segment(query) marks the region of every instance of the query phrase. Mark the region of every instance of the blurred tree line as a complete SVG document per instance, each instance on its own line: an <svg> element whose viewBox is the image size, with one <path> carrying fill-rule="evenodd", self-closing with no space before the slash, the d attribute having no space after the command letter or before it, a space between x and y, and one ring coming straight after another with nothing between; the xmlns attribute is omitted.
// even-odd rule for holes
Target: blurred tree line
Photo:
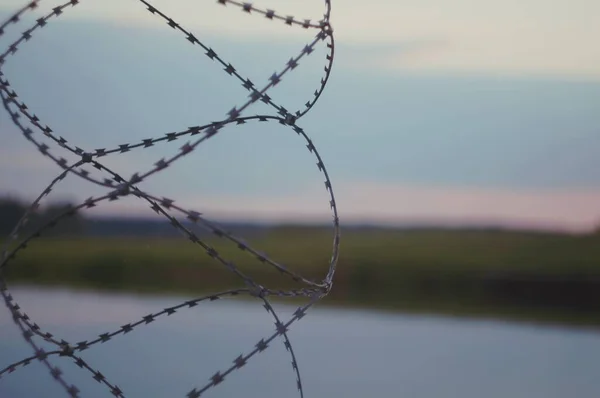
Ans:
<svg viewBox="0 0 600 398"><path fill-rule="evenodd" d="M11 197L0 197L0 236L8 236L12 231L31 204ZM46 206L38 208L29 216L28 221L22 230L26 235L34 232L58 215L64 212L67 207L73 205L67 202L55 202ZM81 234L85 228L85 221L80 214L76 213L70 216L62 218L54 227L46 229L42 235L45 236L60 236Z"/></svg>

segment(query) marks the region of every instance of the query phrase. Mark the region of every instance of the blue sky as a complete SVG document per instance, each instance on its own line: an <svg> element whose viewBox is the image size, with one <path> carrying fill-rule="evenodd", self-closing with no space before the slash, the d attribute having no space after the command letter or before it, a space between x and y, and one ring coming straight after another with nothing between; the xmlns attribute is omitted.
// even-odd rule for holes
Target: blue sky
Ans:
<svg viewBox="0 0 600 398"><path fill-rule="evenodd" d="M485 222L586 229L600 221L600 129L597 119L600 108L600 50L592 42L600 33L592 15L600 15L600 3L593 1L518 2L432 1L345 1L333 2L332 22L336 35L336 58L330 83L317 106L300 123L316 144L330 172L343 220L383 222L426 220L446 223ZM245 100L247 92L183 38L134 1L88 1L66 12L7 61L3 70L22 99L48 125L75 144L92 149L133 142L224 118L227 111ZM250 124L224 130L191 155L142 186L153 194L171 197L191 208L219 217L317 219L328 217L327 196L313 159L293 131L275 124ZM312 39L314 32L286 26L206 1L155 2L254 82L263 82ZM59 171L18 134L4 113L0 120L0 190L33 199ZM290 110L302 105L318 85L324 63L325 50L319 49L273 90L271 96ZM185 141L103 159L104 163L125 175L150 168L157 159L174 154ZM283 1L255 5L316 20L322 16L321 1ZM104 191L71 177L56 190L54 198L84 199ZM133 198L94 209L96 213L151 214ZM30 17L0 40L2 49L34 19ZM3 16L22 2L9 0L0 9ZM248 114L274 112L264 105L250 107Z"/></svg>

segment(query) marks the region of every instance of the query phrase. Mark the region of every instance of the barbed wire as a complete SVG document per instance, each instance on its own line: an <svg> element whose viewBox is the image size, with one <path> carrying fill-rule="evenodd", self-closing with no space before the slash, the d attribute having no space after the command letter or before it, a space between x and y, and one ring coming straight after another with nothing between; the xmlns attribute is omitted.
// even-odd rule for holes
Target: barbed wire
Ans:
<svg viewBox="0 0 600 398"><path fill-rule="evenodd" d="M67 357L79 367L88 371L93 379L104 385L114 397L125 397L124 391L80 356L81 352L186 309L192 308L205 301L211 302L226 297L245 295L258 299L274 321L275 331L257 342L248 353L237 356L230 367L215 372L204 385L190 389L186 398L198 398L208 390L221 384L229 374L244 367L252 357L267 349L276 338L281 337L290 357L300 397L304 395L299 368L293 348L287 333L291 325L304 317L309 308L330 292L339 254L340 226L337 207L330 178L323 161L312 141L298 122L316 103L325 89L332 70L335 46L332 27L330 23L331 1L325 0L325 11L322 19L315 21L298 18L255 6L251 3L232 0L216 0L217 4L233 6L248 14L259 15L269 20L283 22L287 25L316 30L318 34L293 57L260 88L186 28L145 0L136 0L145 6L146 10L180 33L193 46L200 49L249 92L248 97L241 105L232 107L220 121L191 127L183 131L173 132L112 148L85 150L84 146L71 143L42 121L17 94L3 70L5 63L13 56L46 25L82 2L71 0L53 7L50 12L40 17L0 54L0 96L3 107L14 125L28 141L62 170L33 202L15 226L2 248L0 260L0 294L23 338L35 353L0 369L0 379L35 362L42 362L51 375L70 397L80 397L80 391L76 385L67 381L62 370L51 362L61 357ZM38 238L69 217L106 202L114 201L133 195L143 201L155 212L164 218L188 240L243 281L245 287L215 293L184 302L144 316L139 320L93 338L76 342L67 341L42 328L26 314L9 291L4 274L17 255ZM327 273L320 282L310 280L271 258L214 222L207 219L200 212L183 208L170 199L143 191L137 185L167 168L228 126L245 124L249 122L276 122L290 129L305 141L306 147L315 158L316 164L324 179L333 219L333 245ZM299 66L300 62L311 55L320 42L325 42L326 58L324 74L312 96L301 108L291 112L276 102L267 92L281 82L283 77ZM283 290L262 286L181 222L177 217L182 217L212 234L235 244L237 248L303 286L298 288ZM30 217L53 190L69 173L107 190L104 194L89 198L81 203L67 206L45 223L28 234L22 233ZM114 154L122 154L185 138L190 138L176 154L159 159L150 170L136 172L126 179L97 159ZM287 321L283 322L270 302L271 297L308 297L310 302L299 307ZM0 25L0 38L10 29L21 22L23 16L37 9L42 0L33 0L18 10ZM241 115L259 100L272 108L277 113L248 116ZM35 341L36 337L54 346L54 350L46 351ZM52 153L56 148L80 160L69 162L66 157Z"/></svg>

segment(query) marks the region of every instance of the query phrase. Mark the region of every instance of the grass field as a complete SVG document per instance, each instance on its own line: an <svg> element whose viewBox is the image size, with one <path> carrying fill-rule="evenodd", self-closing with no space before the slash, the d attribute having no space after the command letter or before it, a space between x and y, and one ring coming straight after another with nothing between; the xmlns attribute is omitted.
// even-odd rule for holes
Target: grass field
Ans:
<svg viewBox="0 0 600 398"><path fill-rule="evenodd" d="M474 311L492 307L518 309L535 308L535 312L562 313L568 317L580 312L587 318L600 311L600 235L576 236L558 234L491 231L424 230L420 231L366 230L342 233L341 254L331 296L332 302L406 309L446 308L450 312L470 308ZM162 291L211 291L243 285L241 280L216 261L208 256L202 247L184 239L92 238L45 238L34 241L8 264L6 272L9 281L157 292ZM321 280L326 276L333 241L331 231L320 229L287 228L271 230L268 234L247 242L276 261L310 279ZM239 249L231 242L216 237L206 241L227 260L233 262L263 285L273 288L301 287L298 283Z"/></svg>

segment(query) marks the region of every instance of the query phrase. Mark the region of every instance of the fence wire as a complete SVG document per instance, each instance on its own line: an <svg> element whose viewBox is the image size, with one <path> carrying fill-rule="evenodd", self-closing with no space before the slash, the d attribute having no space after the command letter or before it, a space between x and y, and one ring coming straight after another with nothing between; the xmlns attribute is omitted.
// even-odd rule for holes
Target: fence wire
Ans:
<svg viewBox="0 0 600 398"><path fill-rule="evenodd" d="M92 378L105 386L108 392L116 397L126 397L125 392L81 356L82 351L106 342L205 301L214 301L224 297L247 295L262 301L265 310L272 316L275 326L271 335L263 337L248 352L233 359L230 367L216 371L207 381L189 390L186 398L196 398L225 381L230 374L244 367L253 357L269 348L279 336L291 358L292 369L296 376L296 388L302 398L304 394L300 373L293 347L287 333L292 324L304 317L308 309L330 292L339 254L340 232L338 213L331 182L322 158L310 138L298 122L315 105L325 88L332 70L335 49L333 31L330 23L331 1L325 0L325 15L319 20L301 19L258 7L251 3L231 0L216 0L217 5L232 6L242 12L295 27L316 32L312 40L260 86L254 83L186 28L145 0L138 0L149 13L162 20L171 28L181 33L182 38L201 51L248 91L248 98L226 112L222 120L115 147L90 150L70 142L41 120L16 93L2 68L18 51L47 25L81 3L77 0L71 0L53 7L50 12L40 17L13 42L0 51L0 96L4 110L25 139L36 147L43 156L52 160L62 171L37 197L14 228L3 246L0 259L0 294L23 338L34 352L30 356L0 369L0 379L40 361L69 397L80 397L80 392L55 363L64 356L81 368L87 370ZM136 197L165 219L193 244L242 280L246 288L228 290L193 299L148 315L119 328L79 342L67 341L43 329L23 311L10 293L4 274L17 254L26 249L30 243L70 216L107 202L115 201L128 196ZM312 281L289 269L215 223L204 218L200 212L180 207L174 200L141 190L138 185L191 153L201 144L217 134L225 127L251 122L276 122L287 127L305 141L307 150L314 156L328 193L333 220L333 238L332 253L326 276L319 282ZM301 109L290 111L278 104L267 93L314 51L319 44L324 44L327 49L323 76L313 94ZM297 282L301 287L285 290L276 290L260 285L250 276L243 273L235 263L226 259L213 247L180 222L177 216L182 216L218 237L234 243L241 250ZM58 184L70 173L104 189L105 193L64 209L33 232L26 234L22 231L31 215ZM181 139L188 139L175 155L157 160L152 168L137 172L126 178L101 163L100 158L114 154L122 154ZM308 297L308 303L299 307L288 320L282 321L269 300L273 297ZM34 0L19 9L0 25L0 39L11 29L16 29L26 14L35 12L42 0ZM258 100L270 106L275 113L247 116L242 115ZM61 154L75 155L79 160L71 164ZM50 343L55 349L43 350L39 341Z"/></svg>

